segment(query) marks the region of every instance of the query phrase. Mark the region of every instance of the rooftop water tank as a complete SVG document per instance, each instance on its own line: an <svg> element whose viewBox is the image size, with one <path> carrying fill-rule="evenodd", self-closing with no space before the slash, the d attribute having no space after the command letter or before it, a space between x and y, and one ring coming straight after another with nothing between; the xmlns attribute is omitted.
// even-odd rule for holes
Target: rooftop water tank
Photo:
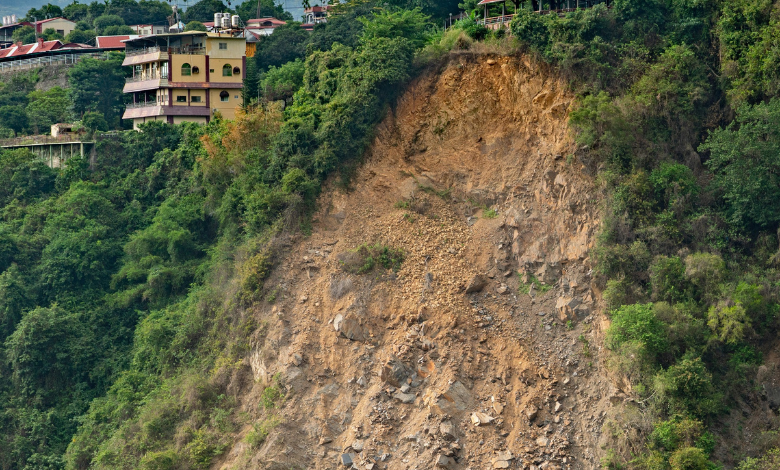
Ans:
<svg viewBox="0 0 780 470"><path fill-rule="evenodd" d="M231 18L231 24L233 28L238 28L239 26L240 21L240 17L237 15L233 15Z"/></svg>
<svg viewBox="0 0 780 470"><path fill-rule="evenodd" d="M228 13L227 15L222 17L222 21L221 25L223 29L229 29L230 27L230 16Z"/></svg>
<svg viewBox="0 0 780 470"><path fill-rule="evenodd" d="M215 13L214 16L214 28L220 28L222 23L222 13Z"/></svg>

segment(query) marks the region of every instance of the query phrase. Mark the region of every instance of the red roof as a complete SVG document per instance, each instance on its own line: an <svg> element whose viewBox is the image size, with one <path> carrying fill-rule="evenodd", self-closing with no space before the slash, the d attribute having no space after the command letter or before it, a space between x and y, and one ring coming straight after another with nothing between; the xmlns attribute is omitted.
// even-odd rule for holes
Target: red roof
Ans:
<svg viewBox="0 0 780 470"><path fill-rule="evenodd" d="M122 36L100 36L96 37L96 45L98 48L113 49L125 49L125 43L121 42L138 36L120 35Z"/></svg>
<svg viewBox="0 0 780 470"><path fill-rule="evenodd" d="M502 3L506 0L481 0L478 4L478 5L482 5L496 3Z"/></svg>
<svg viewBox="0 0 780 470"><path fill-rule="evenodd" d="M0 49L0 58L16 57L35 53L51 51L61 48L63 44L58 39L53 41L40 41L36 43L18 46L17 44L5 49Z"/></svg>
<svg viewBox="0 0 780 470"><path fill-rule="evenodd" d="M263 28L273 27L274 28L286 24L286 22L275 18L262 18L260 19L250 19L246 21L246 26L253 26Z"/></svg>

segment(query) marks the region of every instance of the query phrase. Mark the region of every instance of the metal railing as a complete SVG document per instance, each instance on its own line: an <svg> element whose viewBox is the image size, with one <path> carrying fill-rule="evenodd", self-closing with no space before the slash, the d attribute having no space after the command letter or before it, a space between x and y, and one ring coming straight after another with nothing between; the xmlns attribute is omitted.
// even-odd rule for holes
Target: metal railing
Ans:
<svg viewBox="0 0 780 470"><path fill-rule="evenodd" d="M180 54L201 55L205 55L205 47L199 47L186 46L182 47L170 47L166 49L169 54Z"/></svg>
<svg viewBox="0 0 780 470"><path fill-rule="evenodd" d="M126 83L132 83L145 81L160 80L168 80L168 74L162 72L157 74L147 75L142 74L130 77L126 79Z"/></svg>
<svg viewBox="0 0 780 470"><path fill-rule="evenodd" d="M165 102L161 101L149 101L145 102L130 103L126 105L126 109L133 109L151 107L161 106L165 106Z"/></svg>
<svg viewBox="0 0 780 470"><path fill-rule="evenodd" d="M87 57L102 60L107 59L107 53L102 53L87 52L83 53L73 53L44 56L29 58L22 58L0 62L0 73L10 71L29 69L47 65L73 65Z"/></svg>
<svg viewBox="0 0 780 470"><path fill-rule="evenodd" d="M156 47L149 47L137 49L126 50L126 57L145 54L154 53L158 53L161 51L160 47L154 46Z"/></svg>
<svg viewBox="0 0 780 470"><path fill-rule="evenodd" d="M488 18L479 22L484 25L499 24L508 24L511 22L515 15L503 15L505 16L494 17Z"/></svg>
<svg viewBox="0 0 780 470"><path fill-rule="evenodd" d="M0 140L0 147L22 146L31 145L66 143L81 142L89 142L80 140L84 135L76 133L71 133L54 137L50 135L42 135L22 136L10 139L4 139Z"/></svg>

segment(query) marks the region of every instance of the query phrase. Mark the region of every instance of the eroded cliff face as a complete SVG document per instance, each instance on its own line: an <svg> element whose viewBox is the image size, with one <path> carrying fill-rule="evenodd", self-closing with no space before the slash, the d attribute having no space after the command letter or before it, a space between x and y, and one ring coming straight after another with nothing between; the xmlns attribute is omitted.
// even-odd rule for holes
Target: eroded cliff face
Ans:
<svg viewBox="0 0 780 470"><path fill-rule="evenodd" d="M254 314L264 325L254 336L243 379L236 376L247 423L216 468L343 468L353 464L359 469L459 468L498 468L583 469L597 467L599 431L605 410L621 396L600 375L602 368L592 339L600 333L598 296L591 285L589 252L598 228L596 186L577 156L566 120L574 99L563 82L526 58L459 55L413 82L378 129L372 146L348 193L328 189L321 197L312 235L291 243L264 288L276 301L256 306ZM404 250L405 258L400 270L350 274L344 268L356 258L353 250L363 244L380 244ZM259 403L264 388L279 381L286 395L279 409L264 409ZM242 439L255 423L279 421L262 444L252 447Z"/></svg>

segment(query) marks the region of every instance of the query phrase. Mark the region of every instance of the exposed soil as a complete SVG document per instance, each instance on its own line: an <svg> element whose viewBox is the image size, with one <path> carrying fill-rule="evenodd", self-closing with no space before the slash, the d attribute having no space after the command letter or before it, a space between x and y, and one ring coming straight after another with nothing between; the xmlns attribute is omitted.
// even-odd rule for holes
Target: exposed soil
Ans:
<svg viewBox="0 0 780 470"><path fill-rule="evenodd" d="M262 445L252 448L242 440L252 427L248 423L216 468L345 468L342 459L351 459L359 469L478 468L590 469L598 466L600 429L607 410L626 397L605 379L596 344L602 329L598 296L591 283L589 252L598 229L599 192L576 153L566 120L574 99L563 82L528 58L457 55L414 81L378 129L375 140L348 193L330 189L321 196L312 234L293 243L265 285L267 300L255 313L265 325L254 337L241 409L253 424L274 415L281 420ZM350 274L345 268L363 260L353 251L362 244L380 244L404 250L405 260L397 272L377 267L365 274ZM259 405L261 392L279 376L287 394L279 410L265 410Z"/></svg>

